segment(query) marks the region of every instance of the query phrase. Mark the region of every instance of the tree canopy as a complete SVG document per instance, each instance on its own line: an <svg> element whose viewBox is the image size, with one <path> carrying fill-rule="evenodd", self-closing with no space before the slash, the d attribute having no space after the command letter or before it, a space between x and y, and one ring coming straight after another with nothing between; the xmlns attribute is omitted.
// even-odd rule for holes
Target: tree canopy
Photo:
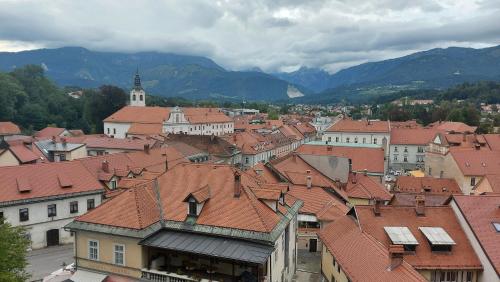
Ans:
<svg viewBox="0 0 500 282"><path fill-rule="evenodd" d="M25 270L27 265L26 256L27 249L29 245L29 240L24 235L24 229L21 227L13 227L8 223L4 221L0 217L0 281L25 282L30 276Z"/></svg>

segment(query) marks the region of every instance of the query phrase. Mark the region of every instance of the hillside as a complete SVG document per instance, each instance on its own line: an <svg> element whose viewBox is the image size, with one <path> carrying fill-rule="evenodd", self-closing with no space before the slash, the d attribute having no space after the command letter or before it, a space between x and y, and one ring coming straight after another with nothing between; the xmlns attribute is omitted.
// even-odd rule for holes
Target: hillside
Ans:
<svg viewBox="0 0 500 282"><path fill-rule="evenodd" d="M346 91L352 94L362 92L370 93L377 92L376 88L391 92L391 88L399 90L404 89L441 89L465 82L473 82L483 80L500 81L500 46L481 49L450 47L445 49L434 49L416 53L402 57L383 61L366 63L342 70L332 75L327 75L323 72L316 69L301 69L297 72L277 75L279 77L291 82L310 87L318 91L322 91L321 96L329 96L342 95ZM319 87L315 88L310 86L311 81ZM326 97L309 97L313 99L320 99Z"/></svg>
<svg viewBox="0 0 500 282"><path fill-rule="evenodd" d="M10 71L28 64L41 65L45 70L45 74L59 85L64 86L97 87L104 84L116 85L127 89L131 88L133 75L139 66L145 90L152 94L167 97L181 96L185 98L196 99L219 98L238 101L244 100L270 100L287 99L291 96L300 96L308 92L305 88L293 85L285 81L264 73L255 71L238 72L226 70L211 60L203 57L151 52L144 52L131 54L108 52L97 52L77 47L66 47L55 49L42 49L12 53L8 52L0 52L0 70Z"/></svg>

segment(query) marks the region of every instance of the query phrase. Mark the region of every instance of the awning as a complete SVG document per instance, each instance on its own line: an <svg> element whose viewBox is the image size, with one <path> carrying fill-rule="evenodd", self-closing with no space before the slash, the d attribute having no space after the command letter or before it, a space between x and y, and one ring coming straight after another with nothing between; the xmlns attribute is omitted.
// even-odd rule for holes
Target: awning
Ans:
<svg viewBox="0 0 500 282"><path fill-rule="evenodd" d="M275 247L267 245L236 239L219 237L193 233L161 230L140 242L139 244L151 247L184 252L234 260L259 264L264 264L273 251Z"/></svg>
<svg viewBox="0 0 500 282"><path fill-rule="evenodd" d="M70 279L71 281L76 282L101 282L106 279L107 275L105 275L93 272L78 269L75 273Z"/></svg>

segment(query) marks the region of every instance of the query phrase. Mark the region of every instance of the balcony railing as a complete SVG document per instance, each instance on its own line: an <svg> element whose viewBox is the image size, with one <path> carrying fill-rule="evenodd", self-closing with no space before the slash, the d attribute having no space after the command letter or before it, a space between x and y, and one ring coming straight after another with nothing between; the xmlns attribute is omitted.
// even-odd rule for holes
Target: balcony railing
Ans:
<svg viewBox="0 0 500 282"><path fill-rule="evenodd" d="M158 282L183 282L200 281L199 279L195 279L187 276L185 275L178 275L178 274L159 271L153 270L142 269L142 274L141 278L144 279L151 281Z"/></svg>

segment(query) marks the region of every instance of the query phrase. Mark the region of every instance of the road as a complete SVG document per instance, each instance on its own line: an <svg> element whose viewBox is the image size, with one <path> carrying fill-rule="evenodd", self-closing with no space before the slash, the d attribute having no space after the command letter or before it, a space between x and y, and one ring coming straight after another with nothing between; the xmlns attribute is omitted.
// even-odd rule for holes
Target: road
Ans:
<svg viewBox="0 0 500 282"><path fill-rule="evenodd" d="M48 275L52 272L58 269L62 268L63 261L64 263L69 264L73 262L73 244L64 245L56 246L35 250L28 252L27 260L29 264L27 270L32 276L30 281L41 281L44 277Z"/></svg>

